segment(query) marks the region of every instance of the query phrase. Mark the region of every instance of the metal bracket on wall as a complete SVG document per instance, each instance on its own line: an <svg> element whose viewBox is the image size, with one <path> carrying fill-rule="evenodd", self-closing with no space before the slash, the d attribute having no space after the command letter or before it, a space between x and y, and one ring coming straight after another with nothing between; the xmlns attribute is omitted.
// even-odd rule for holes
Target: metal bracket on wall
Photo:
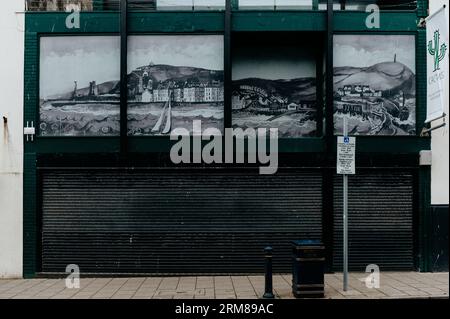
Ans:
<svg viewBox="0 0 450 319"><path fill-rule="evenodd" d="M417 27L420 28L425 28L426 26L426 22L425 18L420 18L420 20L418 22Z"/></svg>
<svg viewBox="0 0 450 319"><path fill-rule="evenodd" d="M35 122L31 121L31 126L28 120L26 123L26 127L24 127L24 135L26 136L26 140L27 142L29 141L33 142L34 140L35 130L34 123Z"/></svg>
<svg viewBox="0 0 450 319"><path fill-rule="evenodd" d="M443 120L444 122L434 127L426 128L424 127L421 132L420 135L422 137L429 137L431 132L440 128L442 128L446 126L446 121L445 123L446 116L445 112L442 116L442 117L437 118L436 120L443 118Z"/></svg>

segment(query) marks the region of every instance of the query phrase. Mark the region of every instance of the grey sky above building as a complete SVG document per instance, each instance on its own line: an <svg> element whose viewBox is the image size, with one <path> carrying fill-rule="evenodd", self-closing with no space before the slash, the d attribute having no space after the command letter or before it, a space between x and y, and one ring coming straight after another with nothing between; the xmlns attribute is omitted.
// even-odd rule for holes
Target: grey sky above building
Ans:
<svg viewBox="0 0 450 319"><path fill-rule="evenodd" d="M153 35L149 36L128 36L128 49L129 53L128 66L128 71L132 71L138 67L149 64L151 61L155 64L165 64L175 66L187 66L207 69L212 70L223 70L224 61L223 54L223 36L219 35Z"/></svg>
<svg viewBox="0 0 450 319"><path fill-rule="evenodd" d="M120 38L113 36L72 36L68 37L41 37L40 44L40 98L46 98L55 95L70 92L74 86L74 81L77 81L78 88L88 87L90 81L95 81L98 83L114 80L119 80L120 76Z"/></svg>
<svg viewBox="0 0 450 319"><path fill-rule="evenodd" d="M40 45L40 97L45 98L72 91L76 80L79 88L88 87L91 81L98 83L120 79L120 37L108 36L72 36L70 37L42 37ZM147 65L151 62L155 64L166 64L176 66L188 66L216 70L223 70L223 37L219 35L201 35L185 36L173 35L167 36L159 35L147 36L129 36L128 67L129 72L141 66Z"/></svg>
<svg viewBox="0 0 450 319"><path fill-rule="evenodd" d="M397 62L401 62L408 67L415 73L415 37L412 35L334 35L334 67L350 66L355 67L367 67L379 63L393 61L395 53Z"/></svg>
<svg viewBox="0 0 450 319"><path fill-rule="evenodd" d="M316 77L316 72L315 59L313 51L308 49L302 51L299 47L287 46L265 46L264 48L251 46L253 47L240 47L233 49L233 61L232 72L233 80L238 80L246 78L258 78L272 80L286 79L286 80L305 77Z"/></svg>

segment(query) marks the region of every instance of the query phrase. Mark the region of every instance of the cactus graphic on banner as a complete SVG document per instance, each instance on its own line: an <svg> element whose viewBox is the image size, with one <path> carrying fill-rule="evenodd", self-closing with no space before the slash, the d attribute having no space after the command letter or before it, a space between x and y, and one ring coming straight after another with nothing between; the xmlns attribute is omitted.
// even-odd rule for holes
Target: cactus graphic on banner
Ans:
<svg viewBox="0 0 450 319"><path fill-rule="evenodd" d="M425 123L429 123L445 116L445 102L448 92L448 88L446 84L448 77L448 43L449 41L447 28L448 26L445 10L445 6L444 6L426 18L427 46L427 117Z"/></svg>
<svg viewBox="0 0 450 319"><path fill-rule="evenodd" d="M441 69L439 66L441 61L444 59L447 48L447 45L444 43L440 45L440 32L441 31L437 30L434 33L434 40L428 42L428 53L434 56L434 69L433 73Z"/></svg>

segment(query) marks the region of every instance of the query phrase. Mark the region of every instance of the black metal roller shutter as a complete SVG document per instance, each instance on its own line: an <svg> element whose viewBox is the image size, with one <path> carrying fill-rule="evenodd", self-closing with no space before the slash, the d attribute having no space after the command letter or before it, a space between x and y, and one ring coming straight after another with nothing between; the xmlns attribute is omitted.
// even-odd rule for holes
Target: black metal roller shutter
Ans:
<svg viewBox="0 0 450 319"><path fill-rule="evenodd" d="M367 264L377 264L381 270L412 270L414 266L413 259L413 176L411 172L403 171L383 170L358 170L357 175L349 176L349 214L348 218L349 236L349 270L365 271ZM335 176L334 187L335 212L334 217L334 267L336 271L342 271L342 192L342 176Z"/></svg>
<svg viewBox="0 0 450 319"><path fill-rule="evenodd" d="M319 170L308 172L291 169L280 170L276 175L270 176L259 175L257 170L203 169L176 169L114 170L44 170L41 175L43 188L42 205L42 272L64 272L67 264L78 264L83 273L240 273L263 272L263 249L267 244L274 247L274 271L290 271L290 241L294 239L321 239L322 189L322 178Z"/></svg>

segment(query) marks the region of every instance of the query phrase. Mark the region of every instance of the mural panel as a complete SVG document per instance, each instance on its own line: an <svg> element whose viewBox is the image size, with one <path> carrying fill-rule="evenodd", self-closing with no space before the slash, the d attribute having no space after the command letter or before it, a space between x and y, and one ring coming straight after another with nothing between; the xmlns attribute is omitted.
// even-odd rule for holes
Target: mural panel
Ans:
<svg viewBox="0 0 450 319"><path fill-rule="evenodd" d="M316 74L315 56L313 50L287 44L261 44L257 45L253 44L243 45L233 48L233 88L232 103L233 127L248 128L278 128L280 137L284 138L297 137L309 137L317 135Z"/></svg>
<svg viewBox="0 0 450 319"><path fill-rule="evenodd" d="M128 134L137 136L141 135L168 135L174 128L184 128L193 133L193 120L201 120L202 128L216 128L223 132L224 105L223 68L223 37L218 35L151 35L147 36L129 36L128 83Z"/></svg>
<svg viewBox="0 0 450 319"><path fill-rule="evenodd" d="M120 87L119 83L120 73L120 45L118 37L104 36L66 36L64 37L42 37L40 41L40 112L39 135L44 136L112 136L119 135L120 129L119 103L120 95Z"/></svg>
<svg viewBox="0 0 450 319"><path fill-rule="evenodd" d="M407 35L335 35L334 40L334 122L335 134L342 134L343 117L348 117L348 127L350 135L414 135L416 131L416 87L415 64L415 37Z"/></svg>

